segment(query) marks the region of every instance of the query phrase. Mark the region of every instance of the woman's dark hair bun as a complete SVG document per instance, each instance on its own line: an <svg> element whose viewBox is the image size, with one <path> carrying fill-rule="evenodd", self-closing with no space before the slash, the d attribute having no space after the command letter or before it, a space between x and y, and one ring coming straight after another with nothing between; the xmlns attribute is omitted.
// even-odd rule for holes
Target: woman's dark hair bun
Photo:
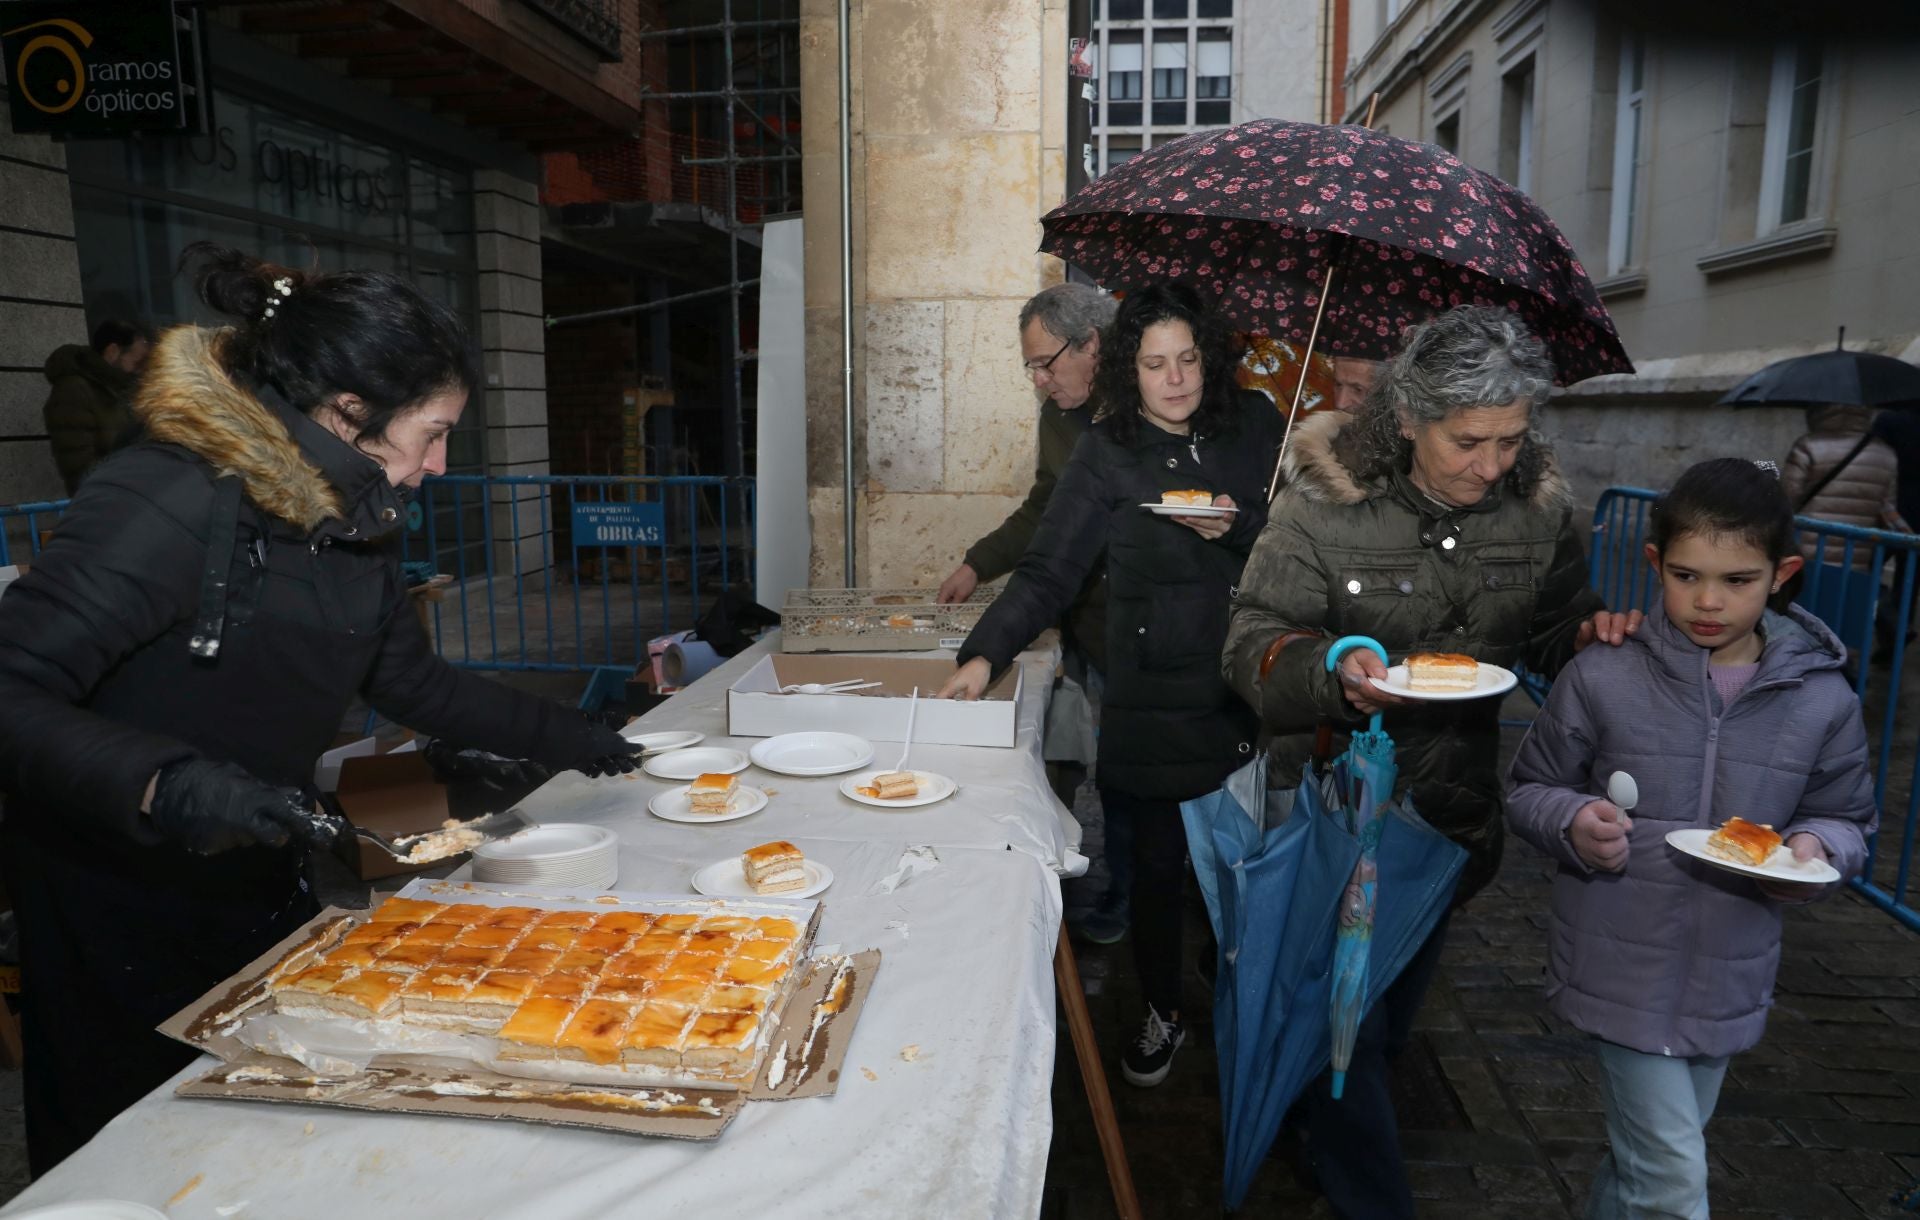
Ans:
<svg viewBox="0 0 1920 1220"><path fill-rule="evenodd" d="M194 282L197 294L211 308L242 323L262 320L270 297L274 295L273 281L284 278L292 280L297 291L307 278L304 273L272 264L237 250L208 241L197 241L183 250L182 267L194 267Z"/></svg>
<svg viewBox="0 0 1920 1220"><path fill-rule="evenodd" d="M204 303L234 320L232 332L220 351L228 373L249 387L273 389L291 406L305 413L350 394L362 404L354 421L363 442L381 439L395 415L439 393L471 394L480 384L477 353L459 316L403 278L384 272L350 270L324 273L284 267L209 241L187 245L180 261Z"/></svg>

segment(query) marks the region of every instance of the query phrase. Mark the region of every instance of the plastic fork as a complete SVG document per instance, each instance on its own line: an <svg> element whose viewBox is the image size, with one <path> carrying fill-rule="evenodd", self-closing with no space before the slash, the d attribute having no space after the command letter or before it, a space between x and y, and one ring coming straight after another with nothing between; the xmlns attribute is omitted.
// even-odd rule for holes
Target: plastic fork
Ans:
<svg viewBox="0 0 1920 1220"><path fill-rule="evenodd" d="M900 757L893 770L897 772L905 769L911 747L914 725L915 713L917 709L917 697L918 689L915 685L910 696L909 715L903 748Z"/></svg>

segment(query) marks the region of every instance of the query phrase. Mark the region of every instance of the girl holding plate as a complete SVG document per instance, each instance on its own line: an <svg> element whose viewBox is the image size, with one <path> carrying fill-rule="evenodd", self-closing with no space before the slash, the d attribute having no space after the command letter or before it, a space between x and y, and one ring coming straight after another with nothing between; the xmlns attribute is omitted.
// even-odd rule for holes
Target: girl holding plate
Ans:
<svg viewBox="0 0 1920 1220"><path fill-rule="evenodd" d="M1550 1005L1558 1016L1595 1039L1611 1148L1595 1176L1588 1217L1707 1217L1706 1128L1731 1056L1756 1044L1762 1035L1780 955L1782 902L1808 902L1861 870L1877 818L1861 705L1841 674L1847 651L1834 632L1798 605L1771 614L1767 600L1803 564L1794 544L1793 508L1776 475L1742 459L1696 464L1654 505L1647 557L1660 583L1663 599L1629 645L1578 658L1561 677L1513 762L1508 816L1514 831L1558 860L1550 935ZM1680 844L1734 814L1785 837L1764 862L1770 881L1697 859ZM1632 815L1596 793L1618 788L1632 792Z"/></svg>

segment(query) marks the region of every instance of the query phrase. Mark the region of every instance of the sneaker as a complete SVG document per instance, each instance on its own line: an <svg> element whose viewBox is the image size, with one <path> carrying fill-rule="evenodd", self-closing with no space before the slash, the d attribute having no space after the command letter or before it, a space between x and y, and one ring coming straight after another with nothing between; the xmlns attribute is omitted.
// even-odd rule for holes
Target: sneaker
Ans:
<svg viewBox="0 0 1920 1220"><path fill-rule="evenodd" d="M1123 1053L1122 1062L1123 1076L1128 1083L1138 1087L1152 1087L1162 1082L1169 1072L1174 1055L1183 1043L1185 1034L1180 1022L1163 1020L1150 1005L1140 1035Z"/></svg>
<svg viewBox="0 0 1920 1220"><path fill-rule="evenodd" d="M1109 945L1117 943L1125 937L1128 927L1128 913L1124 907L1117 910L1103 906L1097 908L1073 924L1069 930L1080 939L1096 945Z"/></svg>

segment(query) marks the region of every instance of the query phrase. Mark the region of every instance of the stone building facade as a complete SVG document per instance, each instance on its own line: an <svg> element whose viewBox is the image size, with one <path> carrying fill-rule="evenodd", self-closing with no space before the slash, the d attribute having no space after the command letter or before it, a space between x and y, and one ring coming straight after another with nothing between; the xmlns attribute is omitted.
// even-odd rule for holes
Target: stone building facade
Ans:
<svg viewBox="0 0 1920 1220"><path fill-rule="evenodd" d="M1346 66L1345 121L1360 122L1378 92L1375 126L1393 135L1443 144L1469 162L1525 188L1563 228L1599 287L1639 375L1593 379L1559 395L1547 425L1584 499L1613 484L1660 487L1693 461L1728 455L1780 459L1805 426L1798 410L1715 408L1711 400L1771 361L1832 347L1842 326L1848 346L1920 361L1920 40L1893 33L1877 39L1751 29L1650 28L1610 17L1611 7L1556 0L1347 0L1353 60Z"/></svg>

